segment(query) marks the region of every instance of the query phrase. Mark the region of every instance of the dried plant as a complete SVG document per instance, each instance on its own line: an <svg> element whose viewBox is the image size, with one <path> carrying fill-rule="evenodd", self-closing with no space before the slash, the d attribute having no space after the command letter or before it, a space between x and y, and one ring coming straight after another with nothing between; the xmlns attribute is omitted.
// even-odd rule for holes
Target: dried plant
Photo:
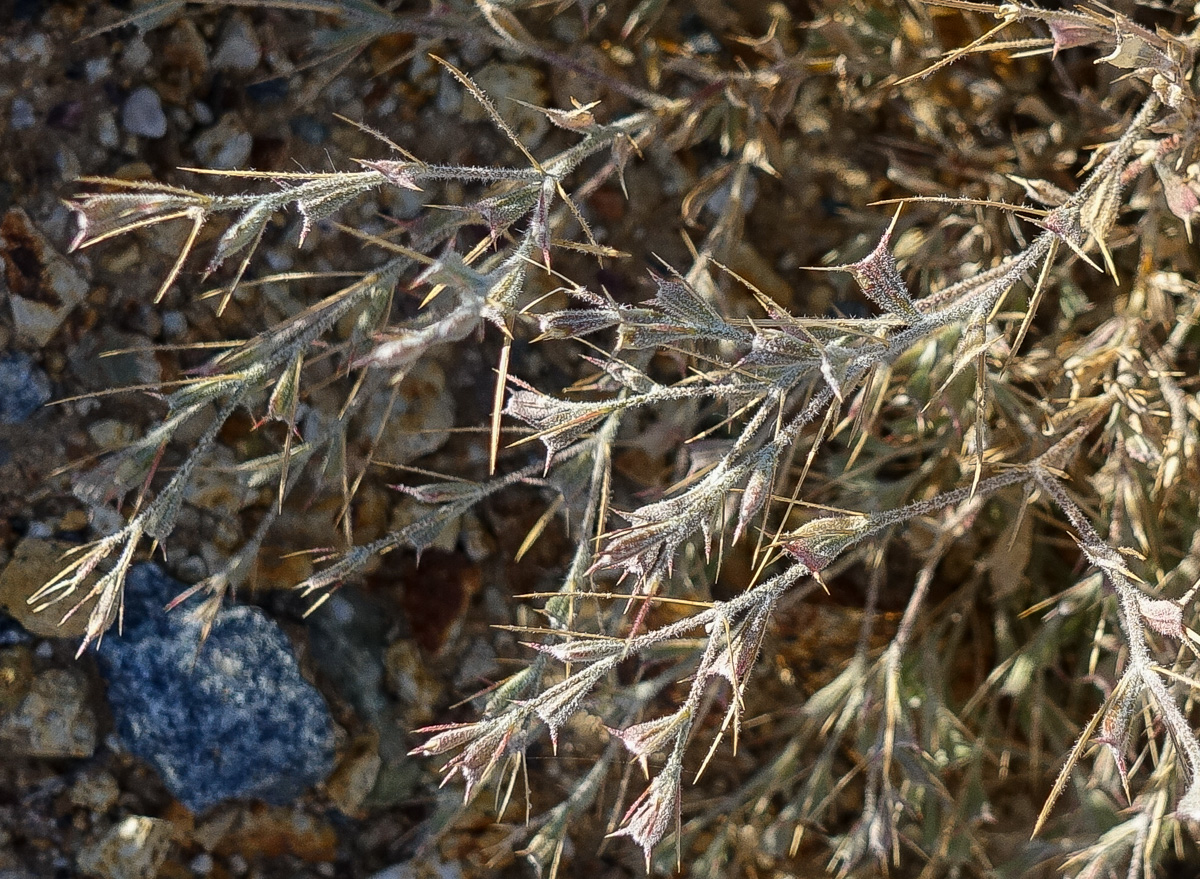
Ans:
<svg viewBox="0 0 1200 879"><path fill-rule="evenodd" d="M541 874L558 870L574 816L609 807L610 834L640 846L647 868L723 877L822 856L836 875L1026 875L1059 867L1076 876L1160 875L1167 860L1192 852L1200 813L1200 745L1191 722L1198 659L1192 598L1200 579L1197 521L1196 266L1180 243L1200 205L1194 32L1148 27L1136 13L940 0L926 4L824 4L799 41L783 11L763 34L738 36L738 64L724 67L704 52L682 52L668 65L681 97L594 70L530 33L542 3L448 4L441 18L322 3L345 26L325 48L333 56L397 31L446 45L469 37L590 78L640 107L608 121L592 103L542 111L573 143L540 159L468 74L442 61L523 161L481 168L431 164L401 150L340 173L227 173L262 188L230 195L95 179L74 200L81 248L164 223L186 222L186 240L159 293L179 283L209 224L233 217L212 247L205 274L237 261L221 301L240 284L272 216L298 209L304 236L352 201L381 187L431 193L451 182L467 199L382 235L343 227L380 257L348 285L218 357L166 396L168 415L139 441L79 481L78 494L96 506L137 489L125 527L86 548L38 599L64 600L100 568L84 649L118 617L123 577L142 542L170 536L189 484L228 419L243 406L288 426L279 450L246 470L251 485L277 487L248 547L202 585L212 609L241 582L278 509L331 483L347 509L373 461L347 462L348 432L365 405L419 372L432 351L486 335L498 351L487 467L469 478L403 486L427 515L366 544L346 545L298 587L318 602L385 552L428 549L447 524L518 483L535 488L565 513L573 547L556 590L534 594L544 623L525 627L530 661L480 699L478 720L427 728L413 753L441 757L468 797L493 780L508 794L543 727L558 748L582 711L598 714L614 740L565 801L534 819L525 855ZM736 271L740 250L797 154L783 145L820 112L870 115L901 103L928 138L921 170L909 142L890 141L890 177L906 193L877 241L844 244L811 284L855 282L870 311L845 314L779 300ZM1091 51L1110 92L1091 96L1105 122L1077 142L1094 146L1073 190L1050 157L1011 162L1009 146L987 145L960 102L995 85L980 54L1032 69ZM610 262L622 256L594 226L587 199L640 162L667 162L715 145L718 156L681 198L681 218L705 230L688 265L654 268L652 297L620 297L568 274L581 257ZM808 688L787 668L803 611L856 604L857 640ZM636 494L613 467L622 447L669 437L670 476ZM569 350L581 381L567 392L522 380L524 339ZM628 754L647 776L644 792L615 801L603 783ZM309 405L311 363L347 387L337 411ZM647 0L627 14L624 35L651 34L672 4ZM169 476L154 473L181 427L204 423ZM396 300L415 290L425 297L417 317L404 320ZM960 198L937 194L943 179L980 181ZM977 36L942 47L934 34L964 26ZM714 759L739 783L704 786ZM1040 814L1012 805L1031 790L1045 799Z"/></svg>

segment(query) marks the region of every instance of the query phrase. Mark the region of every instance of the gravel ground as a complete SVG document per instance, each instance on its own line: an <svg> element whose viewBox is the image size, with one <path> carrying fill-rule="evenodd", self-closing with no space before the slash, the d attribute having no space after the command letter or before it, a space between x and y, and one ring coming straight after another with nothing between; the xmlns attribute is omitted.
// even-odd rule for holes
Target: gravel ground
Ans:
<svg viewBox="0 0 1200 879"><path fill-rule="evenodd" d="M417 579L415 568L382 571L365 589L339 594L320 618L303 625L304 602L278 589L302 579L312 565L286 552L327 541L334 510L288 511L265 551L248 599L267 608L275 633L237 635L286 641L306 679L295 709L332 732L281 738L272 792L239 785L238 772L255 769L253 752L226 746L222 771L210 778L184 739L149 741L132 730L171 709L136 704L152 688L165 641L125 647L73 658L81 628L47 613L32 615L23 600L58 568L61 553L102 529L71 493L71 479L99 456L136 436L163 411L152 390L207 357L179 346L252 334L296 305L283 290L239 295L219 320L194 266L157 306L150 301L180 242L174 228L68 256L75 223L62 200L82 190L77 178L91 175L228 188L177 168L329 169L351 156L386 157L388 148L333 115L365 121L419 152L459 161L485 161L502 147L432 63L420 58L391 81L377 78L411 47L411 40L385 41L345 65L313 58L307 46L313 29L332 21L311 14L268 10L173 13L147 32L119 23L131 6L17 0L0 3L0 231L9 302L0 323L0 560L5 566L0 601L26 628L0 614L0 735L7 755L0 768L0 872L4 879L63 877L365 877L404 863L386 877L478 874L491 833L481 815L448 841L459 853L423 848L416 827L460 795L436 796L434 767L407 757L409 729L434 720L435 707L468 695L496 667L496 650L485 626L463 623L473 596L502 588L503 571L486 583L480 565L459 551L435 553L420 572L430 589L409 588L400 602L395 578ZM201 480L161 561L183 584L199 580L245 537L250 522L220 514L230 500L221 479ZM455 423L455 392L468 419L474 400L461 392L488 369L481 357L466 358L449 377L435 364L405 391L412 409L404 426L419 430ZM258 258L270 271L338 268L347 242L321 227L297 253L295 222L287 218L268 232ZM396 513L393 494L369 485L355 511L358 534L379 533ZM449 434L436 431L392 438L388 458L406 461L445 445ZM372 200L352 207L341 220L379 228L381 213L400 218L418 206ZM508 64L495 70L518 77L529 101L545 99L541 72ZM230 461L253 440L252 424L242 420L221 437ZM461 593L413 626L409 614L448 590ZM128 385L147 389L37 408L47 402ZM193 691L173 694L194 710L218 711ZM221 686L220 678L197 673L198 686ZM120 669L149 660L132 678ZM262 725L241 736L261 743ZM313 643L334 652L313 659Z"/></svg>
<svg viewBox="0 0 1200 879"><path fill-rule="evenodd" d="M408 758L410 729L445 718L440 709L471 695L519 650L512 636L489 629L485 621L512 620L510 595L546 578L564 553L564 536L552 528L518 566L508 561L541 511L518 493L465 520L421 561L397 554L305 623L306 603L285 590L312 570L309 558L288 553L329 542L336 508L287 509L262 554L245 599L266 609L273 631L251 637L287 640L304 679L295 711L332 731L295 736L293 758L278 756L265 788L239 784L239 760L254 761L248 744L227 745L220 772L205 776L205 755L179 734L171 699L206 705L199 690L245 685L196 671L198 691L152 664L155 657L180 654L173 675L188 663L184 641L141 642L132 622L115 649L76 656L84 613L59 625L55 608L34 615L25 600L61 567L62 553L115 525L79 503L71 486L99 457L140 435L164 411L154 392L209 356L186 346L251 335L299 306L293 297L323 295L320 286L245 287L218 319L198 268L190 265L158 304L151 299L181 245L183 229L164 227L70 254L76 224L63 200L87 188L78 178L100 176L230 191L232 184L179 169L345 169L350 157L387 157L388 147L334 114L368 123L419 155L465 164L512 160L516 154L447 74L401 36L379 40L348 61L312 55L309 37L332 18L284 10L169 10L144 31L124 21L138 5L14 0L0 3L0 240L9 305L0 318L0 565L0 738L9 754L0 766L0 878L94 876L116 879L158 877L445 877L528 873L511 852L524 839L483 804L459 813L459 790L438 791L435 763ZM402 387L400 429L384 436L382 457L460 473L480 466L480 445L445 428L486 423L496 345L491 339L439 362L436 357ZM182 589L205 576L245 540L254 522L252 497L230 497L227 481L200 475L170 542L156 557ZM682 260L686 252L672 222L655 222L666 198L641 169L631 169L628 182L645 194L634 209L609 185L591 203L608 235L637 255ZM467 44L450 58L470 68L488 92L536 104L603 97L618 111L623 99L483 48ZM344 266L348 240L322 224L297 251L298 218L290 216L269 227L251 272L330 271ZM368 539L411 514L411 504L380 485L367 484L353 510L356 539ZM421 202L402 193L369 198L342 211L338 220L374 231L412 216ZM231 464L256 446L252 420L239 416L222 433L217 457ZM528 145L550 137L545 118L509 102L514 125ZM626 296L649 281L633 269L601 279ZM627 852L600 860L614 876L635 872L637 859ZM564 364L526 356L526 370L560 376ZM550 768L544 796L555 797L569 781ZM164 688L160 708L141 703L157 680ZM430 846L429 833L453 817L454 829ZM168 731L142 735L140 728L162 721ZM648 465L637 456L624 463L630 473Z"/></svg>

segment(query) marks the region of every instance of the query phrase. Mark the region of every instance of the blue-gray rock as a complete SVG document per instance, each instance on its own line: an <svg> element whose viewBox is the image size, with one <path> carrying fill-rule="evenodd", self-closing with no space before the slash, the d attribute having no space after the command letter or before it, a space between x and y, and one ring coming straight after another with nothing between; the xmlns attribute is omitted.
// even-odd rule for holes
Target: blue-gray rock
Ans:
<svg viewBox="0 0 1200 879"><path fill-rule="evenodd" d="M0 357L0 423L13 424L22 422L51 398L50 381L45 372L33 362L29 355L22 353L10 353Z"/></svg>
<svg viewBox="0 0 1200 879"><path fill-rule="evenodd" d="M123 634L108 633L97 656L108 685L108 697L121 741L131 752L155 766L169 790L194 813L229 798L258 798L277 805L285 804L328 775L334 759L334 727L325 700L301 675L287 637L259 609L243 606L221 609L206 642L200 646L200 627L182 608L168 613L162 607L186 587L152 564L141 564L130 570L125 589L125 626Z"/></svg>
<svg viewBox="0 0 1200 879"><path fill-rule="evenodd" d="M143 86L133 91L126 99L121 109L121 122L125 132L150 139L157 139L166 135L168 124L160 97L154 89L148 86Z"/></svg>
<svg viewBox="0 0 1200 879"><path fill-rule="evenodd" d="M13 100L11 107L9 124L11 129L15 131L24 130L32 127L37 122L33 106L28 100L18 97Z"/></svg>

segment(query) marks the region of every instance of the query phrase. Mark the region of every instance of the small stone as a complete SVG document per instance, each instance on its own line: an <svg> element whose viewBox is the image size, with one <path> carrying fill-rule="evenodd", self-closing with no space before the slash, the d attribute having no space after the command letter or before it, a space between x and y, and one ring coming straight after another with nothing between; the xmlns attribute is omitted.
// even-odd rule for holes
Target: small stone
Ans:
<svg viewBox="0 0 1200 879"><path fill-rule="evenodd" d="M208 639L201 644L201 621L189 615L190 604L168 613L163 606L186 588L165 574L156 564L139 564L130 571L125 586L125 632L110 632L97 652L118 734L128 750L155 766L168 789L194 813L227 799L247 797L285 804L328 775L334 760L334 728L325 700L300 674L291 646L280 629L256 608L237 606L218 611Z"/></svg>
<svg viewBox="0 0 1200 879"><path fill-rule="evenodd" d="M462 112L464 98L462 89L457 80L448 71L444 71L439 80L435 106L438 113L444 116L453 117Z"/></svg>
<svg viewBox="0 0 1200 879"><path fill-rule="evenodd" d="M40 347L46 346L74 307L84 300L88 289L87 283L64 257L57 252L21 209L13 208L6 213L0 225L0 259L4 260L0 294L7 293L18 334L31 340Z"/></svg>
<svg viewBox="0 0 1200 879"><path fill-rule="evenodd" d="M61 618L74 605L71 599L39 611L28 600L65 567L64 554L77 547L70 543L27 536L14 550L12 557L0 576L0 606L29 632L47 638L79 638L86 630L87 618L95 599L87 603L63 623ZM87 579L76 594L76 600L86 594L94 581L94 576Z"/></svg>
<svg viewBox="0 0 1200 879"><path fill-rule="evenodd" d="M69 798L72 804L80 808L102 813L107 811L116 805L120 792L117 781L110 772L102 769L84 773L75 781L69 792Z"/></svg>
<svg viewBox="0 0 1200 879"><path fill-rule="evenodd" d="M715 217L722 217L728 208L733 194L733 177L731 176L712 193L704 205L705 210L709 211ZM748 213L754 206L757 200L758 190L757 178L753 175L749 175L746 179L740 202L741 206L740 210Z"/></svg>
<svg viewBox="0 0 1200 879"><path fill-rule="evenodd" d="M473 510L468 510L460 520L461 525L459 538L463 550L472 562L480 564L493 556L497 552L496 540L479 519L478 514Z"/></svg>
<svg viewBox="0 0 1200 879"><path fill-rule="evenodd" d="M126 42L120 63L127 69L133 72L143 71L150 63L153 57L152 51L139 34Z"/></svg>
<svg viewBox="0 0 1200 879"><path fill-rule="evenodd" d="M163 58L172 67L176 67L189 74L191 84L194 89L206 81L209 71L209 61L206 43L195 23L188 19L183 19L174 25L164 47Z"/></svg>
<svg viewBox="0 0 1200 879"><path fill-rule="evenodd" d="M121 448L129 444L136 436L136 430L133 426L114 419L100 419L87 425L88 434L97 447L103 450L112 450Z"/></svg>
<svg viewBox="0 0 1200 879"><path fill-rule="evenodd" d="M422 191L416 191L401 187L387 187L379 192L380 200L392 218L404 220L413 220L424 211L427 203L430 199L429 193Z"/></svg>
<svg viewBox="0 0 1200 879"><path fill-rule="evenodd" d="M212 60L212 65L217 69L240 70L253 70L257 65L261 55L261 48L253 30L245 19L239 16L231 19L222 32L219 44Z"/></svg>
<svg viewBox="0 0 1200 879"><path fill-rule="evenodd" d="M196 123L202 126L206 126L210 125L216 120L212 109L207 103L200 101L194 101L191 108L192 116Z"/></svg>
<svg viewBox="0 0 1200 879"><path fill-rule="evenodd" d="M89 84L94 84L111 73L112 68L110 56L105 55L98 58L89 59L85 64L85 76Z"/></svg>
<svg viewBox="0 0 1200 879"><path fill-rule="evenodd" d="M150 86L142 86L132 92L123 104L121 114L122 127L127 133L151 139L163 138L167 130L167 119L158 93Z"/></svg>
<svg viewBox="0 0 1200 879"><path fill-rule="evenodd" d="M52 669L35 676L30 690L17 709L0 720L0 741L8 747L10 754L46 758L86 758L94 754L97 738L97 725L95 715L87 704L88 699L86 679L76 670Z"/></svg>
<svg viewBox="0 0 1200 879"><path fill-rule="evenodd" d="M368 735L356 738L326 783L326 793L342 813L350 817L362 817L362 806L374 788L382 765L382 760L378 749L379 735Z"/></svg>
<svg viewBox="0 0 1200 879"><path fill-rule="evenodd" d="M88 514L83 510L77 509L73 509L64 514L60 519L58 525L59 532L77 532L87 527L88 523Z"/></svg>
<svg viewBox="0 0 1200 879"><path fill-rule="evenodd" d="M114 534L125 526L124 516L114 507L95 504L90 506L88 511L90 528L96 537L108 536Z"/></svg>
<svg viewBox="0 0 1200 879"><path fill-rule="evenodd" d="M50 381L45 372L35 364L29 355L20 352L0 356L0 424L17 424L24 421L51 398Z"/></svg>
<svg viewBox="0 0 1200 879"><path fill-rule="evenodd" d="M387 736L393 731L386 724L389 715L388 700L383 688L384 671L382 661L385 622L382 610L358 590L344 589L333 594L309 620L309 649L315 663L340 697L351 704L359 716Z"/></svg>
<svg viewBox="0 0 1200 879"><path fill-rule="evenodd" d="M120 143L120 136L114 111L105 111L97 115L96 122L96 137L101 146L114 150Z"/></svg>
<svg viewBox="0 0 1200 879"><path fill-rule="evenodd" d="M257 493L242 481L229 478L229 472L234 470L238 462L233 452L223 445L213 452L212 466L198 469L184 490L184 499L191 505L220 515L240 510L257 497Z"/></svg>
<svg viewBox="0 0 1200 879"><path fill-rule="evenodd" d="M277 858L289 855L311 863L328 862L336 859L338 843L337 834L328 822L297 809L256 805L239 807L229 812L219 812L209 821L197 828L196 837L216 854L229 858L240 857L255 861L265 858Z"/></svg>
<svg viewBox="0 0 1200 879"><path fill-rule="evenodd" d="M455 677L455 685L464 690L475 690L484 683L499 673L498 659L494 648L488 639L481 638L474 641L462 655Z"/></svg>
<svg viewBox="0 0 1200 879"><path fill-rule="evenodd" d="M10 114L10 128L14 131L24 130L33 126L36 122L33 105L23 98L15 98L12 103Z"/></svg>
<svg viewBox="0 0 1200 879"><path fill-rule="evenodd" d="M389 405L392 393L389 389L378 393L370 410L368 433L372 436L378 435L380 418L388 418L383 430L376 448L376 458L394 464L405 464L441 448L449 439L449 430L454 426L455 398L447 386L444 372L435 361L424 360L420 370L415 370L405 378L393 403Z"/></svg>
<svg viewBox="0 0 1200 879"><path fill-rule="evenodd" d="M74 181L82 173L82 166L78 156L71 150L64 147L55 151L54 162L59 178L65 182Z"/></svg>
<svg viewBox="0 0 1200 879"><path fill-rule="evenodd" d="M391 644L384 653L384 666L389 689L399 697L407 708L406 719L410 726L423 726L433 721L435 708L442 702L444 687L438 678L430 674L427 662L415 642L405 639Z"/></svg>
<svg viewBox="0 0 1200 879"><path fill-rule="evenodd" d="M86 847L80 853L77 864L81 873L103 879L154 879L166 855L172 839L172 826L169 821L141 816L128 816L110 829L101 839Z"/></svg>
<svg viewBox="0 0 1200 879"><path fill-rule="evenodd" d="M129 242L126 247L118 246L113 248L111 252L106 252L101 256L99 261L102 269L110 274L119 275L133 271L142 261L141 249L137 243Z"/></svg>
<svg viewBox="0 0 1200 879"><path fill-rule="evenodd" d="M69 355L73 370L91 386L105 388L155 384L161 379L161 366L147 339L141 336L106 327L96 333L90 334L84 342L76 346Z"/></svg>
<svg viewBox="0 0 1200 879"><path fill-rule="evenodd" d="M34 64L43 65L49 62L53 49L46 34L38 32L31 35L26 39L16 44L12 49L12 55L15 60L26 66Z"/></svg>
<svg viewBox="0 0 1200 879"><path fill-rule="evenodd" d="M175 339L183 336L187 332L188 324L186 317L183 312L176 310L167 310L162 313L162 332L164 337L168 339Z"/></svg>
<svg viewBox="0 0 1200 879"><path fill-rule="evenodd" d="M230 170L245 166L250 156L253 145L253 139L236 116L228 113L214 126L201 133L193 142L193 151L199 161L207 168L218 170Z"/></svg>
<svg viewBox="0 0 1200 879"><path fill-rule="evenodd" d="M199 555L191 555L182 559L175 568L175 574L183 583L194 584L206 578L210 572L207 562Z"/></svg>
<svg viewBox="0 0 1200 879"><path fill-rule="evenodd" d="M275 589L282 590L290 590L313 574L314 566L311 554L293 552L285 548L267 545L262 548L257 557L252 581L255 589L266 591Z"/></svg>

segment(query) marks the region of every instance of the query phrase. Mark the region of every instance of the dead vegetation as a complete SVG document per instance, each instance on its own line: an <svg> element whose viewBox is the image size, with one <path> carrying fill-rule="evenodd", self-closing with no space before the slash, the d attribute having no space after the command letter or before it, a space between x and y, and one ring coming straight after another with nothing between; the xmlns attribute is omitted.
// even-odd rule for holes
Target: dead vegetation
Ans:
<svg viewBox="0 0 1200 879"><path fill-rule="evenodd" d="M38 599L74 603L97 570L85 647L114 625L129 562L171 535L191 483L240 411L276 425L269 448L228 473L256 495L256 521L243 545L193 590L211 611L244 584L280 516L333 498L340 540L297 586L318 609L330 590L354 583L389 553L423 553L466 514L516 490L544 504L515 555L558 533L555 578L513 590L529 608L514 615L524 665L476 698L470 719L424 729L413 752L437 758L468 799L491 787L507 820L526 819L511 843L544 876L593 853L568 841L580 816L605 816L610 833L640 846L648 869L702 876L761 875L819 861L837 875L1160 875L1169 861L1194 857L1193 827L1200 821L1200 746L1192 727L1197 654L1192 595L1200 576L1197 531L1196 269L1191 224L1200 203L1193 27L1184 11L1153 4L1056 10L975 2L718 4L690 14L681 3L449 3L424 12L331 1L285 5L321 24L315 63L339 66L383 43L408 46L380 76L398 78L430 56L500 136L495 158L473 166L410 152L380 125L376 151L331 171L223 171L211 190L107 179L84 180L73 200L80 248L169 226L184 230L157 292L211 289L218 314L243 285L285 284L301 306L162 392L168 412L149 432L76 481L81 500L125 513L125 524L84 549ZM362 491L397 481L378 445L405 385L457 347L483 346L495 370L460 469L438 476L447 459L415 459L399 487L423 512L408 523L356 541L353 512ZM577 100L533 108L485 92L461 58L497 54L571 78ZM342 236L341 281L258 269L255 250L289 211L300 238ZM427 208L400 223L341 224L339 210L383 191L417 193ZM532 809L567 770L525 760L548 743L589 760L561 802ZM532 147L518 107L553 127ZM605 746L588 715L610 728Z"/></svg>

